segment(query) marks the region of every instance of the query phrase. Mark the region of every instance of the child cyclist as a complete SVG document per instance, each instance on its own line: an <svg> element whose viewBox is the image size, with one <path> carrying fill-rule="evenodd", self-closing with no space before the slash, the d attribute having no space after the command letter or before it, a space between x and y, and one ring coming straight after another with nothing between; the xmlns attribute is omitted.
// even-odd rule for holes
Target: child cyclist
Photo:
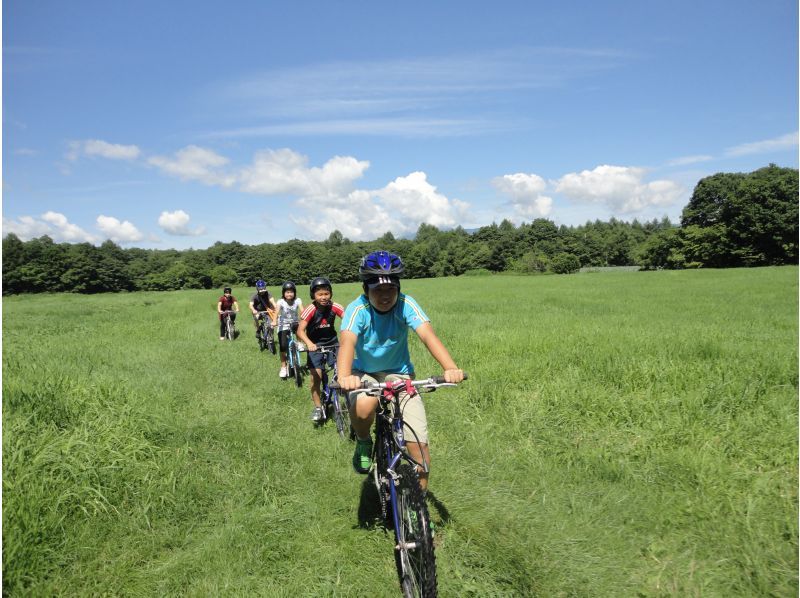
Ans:
<svg viewBox="0 0 800 598"><path fill-rule="evenodd" d="M342 320L338 367L338 382L342 389L349 391L361 388L362 384L414 378L414 369L410 359L408 345L408 328L413 329L431 354L442 367L445 380L451 384L463 381L463 374L435 333L428 317L413 298L400 292L400 277L405 267L399 256L385 251L377 251L364 256L359 269L359 277L363 282L364 294L348 305ZM406 445L410 454L417 462L430 464L426 415L421 395L401 392L399 398L404 417ZM371 466L372 439L370 431L379 397L361 393L350 407L352 424L358 438L352 463L357 473L367 473ZM424 493L427 489L428 474L420 470L420 485Z"/></svg>
<svg viewBox="0 0 800 598"><path fill-rule="evenodd" d="M302 311L297 332L298 338L306 345L308 353L307 363L312 376L311 396L314 407L310 418L316 423L320 422L323 416L320 395L323 355L317 350L323 347L334 351L333 355L328 357L328 363L331 367L336 362L336 353L339 343L334 324L337 315L341 317L343 313L343 308L340 304L332 302L332 285L326 277L317 277L310 283L310 292L312 303Z"/></svg>
<svg viewBox="0 0 800 598"><path fill-rule="evenodd" d="M239 310L239 306L236 298L232 295L232 291L231 287L224 287L222 296L218 299L217 310L219 315L220 325L220 335L219 340L225 340L225 320L223 315L225 311L234 311L231 315L231 320L235 322L236 314Z"/></svg>
<svg viewBox="0 0 800 598"><path fill-rule="evenodd" d="M290 281L285 281L282 286L282 298L277 302L278 322L278 336L280 349L281 367L279 373L280 378L288 378L287 357L289 330L297 332L299 321L299 317L303 309L302 301L296 297L296 287L294 283Z"/></svg>
<svg viewBox="0 0 800 598"><path fill-rule="evenodd" d="M263 316L259 312L267 312L268 317L270 317L273 327L276 325L277 310L275 301L267 289L267 283L263 280L259 279L256 283L256 293L252 295L249 303L249 307L253 316L256 334L256 338L259 339L259 326L260 320Z"/></svg>

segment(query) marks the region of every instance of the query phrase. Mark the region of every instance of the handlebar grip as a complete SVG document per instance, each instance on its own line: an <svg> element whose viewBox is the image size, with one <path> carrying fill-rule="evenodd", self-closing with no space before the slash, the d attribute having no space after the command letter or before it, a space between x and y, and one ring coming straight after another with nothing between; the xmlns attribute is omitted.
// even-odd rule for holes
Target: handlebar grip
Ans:
<svg viewBox="0 0 800 598"><path fill-rule="evenodd" d="M436 384L445 384L446 382L445 377L443 376L434 376L433 378L432 376L432 381ZM465 372L463 372L463 380L467 380L469 375Z"/></svg>

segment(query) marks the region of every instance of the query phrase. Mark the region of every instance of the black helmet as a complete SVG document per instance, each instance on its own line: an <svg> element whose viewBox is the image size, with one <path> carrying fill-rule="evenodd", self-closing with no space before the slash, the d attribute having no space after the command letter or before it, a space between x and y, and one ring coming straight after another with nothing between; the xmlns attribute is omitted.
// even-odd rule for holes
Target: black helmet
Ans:
<svg viewBox="0 0 800 598"><path fill-rule="evenodd" d="M287 281L283 283L282 288L282 292L283 292L287 290L291 290L296 292L296 287L294 283L290 281Z"/></svg>
<svg viewBox="0 0 800 598"><path fill-rule="evenodd" d="M316 277L311 281L310 286L310 293L311 299L314 299L314 294L317 288L326 286L332 291L332 287L331 283L329 279L324 277Z"/></svg>
<svg viewBox="0 0 800 598"><path fill-rule="evenodd" d="M377 251L368 254L362 258L359 268L359 279L365 282L378 277L386 277L388 276L398 278L404 271L404 265L402 259L395 254L385 251Z"/></svg>
<svg viewBox="0 0 800 598"><path fill-rule="evenodd" d="M231 287L224 287L223 292L223 294L232 292L232 291Z"/></svg>

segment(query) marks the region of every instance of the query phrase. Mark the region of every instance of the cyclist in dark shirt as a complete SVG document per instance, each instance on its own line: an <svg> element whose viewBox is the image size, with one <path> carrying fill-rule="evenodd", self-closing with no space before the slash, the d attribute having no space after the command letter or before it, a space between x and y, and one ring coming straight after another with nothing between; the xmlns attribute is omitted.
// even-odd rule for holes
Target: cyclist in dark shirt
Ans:
<svg viewBox="0 0 800 598"><path fill-rule="evenodd" d="M253 316L256 334L256 338L258 338L259 321L261 317L258 312L267 312L272 322L273 328L276 324L277 316L277 309L275 301L267 289L267 283L260 279L256 283L256 293L251 296L249 307Z"/></svg>

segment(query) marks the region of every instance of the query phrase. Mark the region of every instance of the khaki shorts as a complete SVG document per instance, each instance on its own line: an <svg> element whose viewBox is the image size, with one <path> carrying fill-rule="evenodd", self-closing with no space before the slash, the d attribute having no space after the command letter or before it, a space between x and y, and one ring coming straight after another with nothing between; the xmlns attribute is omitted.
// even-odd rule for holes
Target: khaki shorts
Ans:
<svg viewBox="0 0 800 598"><path fill-rule="evenodd" d="M399 395L404 424L404 434L406 442L417 442L428 445L428 435L427 422L424 404L421 397L418 393L410 397L405 391L401 391ZM354 371L353 375L359 376L363 382L370 383L392 381L412 378L408 375L400 374L389 374L382 372L370 374Z"/></svg>

